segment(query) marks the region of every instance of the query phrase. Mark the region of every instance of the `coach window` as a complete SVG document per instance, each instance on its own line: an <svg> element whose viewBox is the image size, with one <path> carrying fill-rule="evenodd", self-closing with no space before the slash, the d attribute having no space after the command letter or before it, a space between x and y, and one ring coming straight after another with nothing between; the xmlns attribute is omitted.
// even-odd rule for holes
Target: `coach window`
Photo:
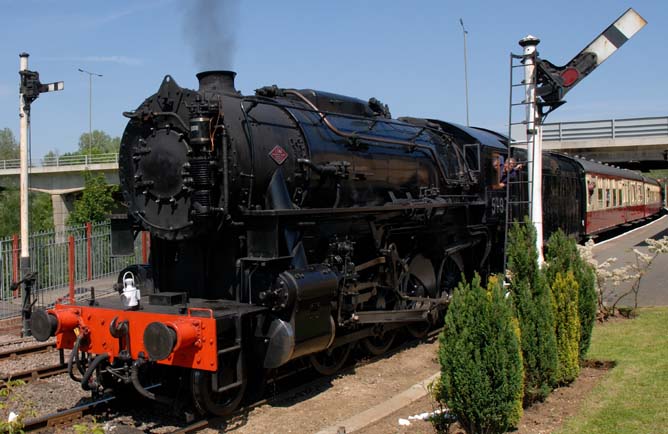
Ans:
<svg viewBox="0 0 668 434"><path fill-rule="evenodd" d="M596 177L590 177L587 182L587 205L590 209L593 205L592 201L596 188Z"/></svg>
<svg viewBox="0 0 668 434"><path fill-rule="evenodd" d="M612 191L612 206L615 207L617 206L617 190L613 188Z"/></svg>
<svg viewBox="0 0 668 434"><path fill-rule="evenodd" d="M618 189L618 201L620 206L624 205L623 200L622 188Z"/></svg>
<svg viewBox="0 0 668 434"><path fill-rule="evenodd" d="M605 196L606 194L605 201L605 207L608 208L610 207L611 199L610 189L606 187L605 192Z"/></svg>

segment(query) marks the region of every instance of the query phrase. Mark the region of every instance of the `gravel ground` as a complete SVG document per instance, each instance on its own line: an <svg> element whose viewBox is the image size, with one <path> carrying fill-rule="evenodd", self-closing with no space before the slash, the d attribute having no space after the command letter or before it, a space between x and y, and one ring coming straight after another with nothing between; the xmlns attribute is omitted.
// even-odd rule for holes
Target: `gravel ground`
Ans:
<svg viewBox="0 0 668 434"><path fill-rule="evenodd" d="M348 372L340 376L316 382L314 386L285 395L281 401L276 400L219 425L200 431L205 434L232 432L240 434L264 433L306 433L313 432L342 420L383 401L438 371L436 355L437 341L433 339L429 342L401 350L397 353L372 363L359 363ZM11 388L5 408L0 409L0 418L6 419L9 411L21 412L28 418L47 414L86 402L91 396L65 374ZM133 398L103 413L78 424L88 424L91 431L93 426L104 427L106 433L125 434L148 432L160 434L170 432L186 425L184 415L168 407ZM54 352L16 359L12 362L22 364L21 371L34 366L45 366L58 361L58 352ZM0 371L19 368L6 362L0 365ZM73 427L51 431L55 433L73 432Z"/></svg>
<svg viewBox="0 0 668 434"><path fill-rule="evenodd" d="M54 349L50 351L41 353L24 355L14 358L10 358L0 361L0 374L5 377L14 372L19 372L41 367L51 366L60 362L59 351ZM65 359L66 361L70 351L65 351Z"/></svg>
<svg viewBox="0 0 668 434"><path fill-rule="evenodd" d="M393 396L438 371L436 352L438 342L433 339L428 342L402 350L372 363L361 362L340 376L323 379L286 393L266 404L221 423L201 430L202 434L229 432L237 434L310 433L334 425ZM95 415L76 422L79 432L93 432L93 428L103 428L105 433L124 434L157 433L165 434L187 425L184 414L172 408L145 400L128 399ZM57 376L23 385L10 387L8 396L0 400L0 418L6 420L10 411L19 412L26 418L41 416L88 402L91 394L86 392L65 373ZM604 370L585 368L581 376L572 386L554 391L546 402L526 410L517 433L546 433L558 428L564 418L576 412L582 400L604 375ZM427 396L362 430L361 434L410 433L436 433L429 422L411 420L411 426L400 426L397 419L432 411L435 405ZM57 360L57 352L17 359L15 363L24 363L23 368L41 362L45 366ZM75 432L73 426L65 426L47 431L54 434ZM450 433L462 433L455 425Z"/></svg>
<svg viewBox="0 0 668 434"><path fill-rule="evenodd" d="M17 336L13 335L0 335L0 350L3 350L2 349L6 344L16 342L28 342L31 340L35 341L33 340L35 339L25 338L18 338Z"/></svg>

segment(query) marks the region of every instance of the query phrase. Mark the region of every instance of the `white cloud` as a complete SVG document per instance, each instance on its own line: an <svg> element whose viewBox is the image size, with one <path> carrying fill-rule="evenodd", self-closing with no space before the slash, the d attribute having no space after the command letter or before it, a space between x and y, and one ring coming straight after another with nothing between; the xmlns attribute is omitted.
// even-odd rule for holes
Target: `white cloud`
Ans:
<svg viewBox="0 0 668 434"><path fill-rule="evenodd" d="M111 55L113 56L89 56L82 58L82 61L92 62L96 62L115 63L129 65L138 65L142 63L141 59L125 56Z"/></svg>
<svg viewBox="0 0 668 434"><path fill-rule="evenodd" d="M107 56L75 56L53 57L46 57L41 60L47 61L68 62L83 62L106 63L113 63L125 65L139 65L143 63L142 60L137 58L119 55L111 55Z"/></svg>
<svg viewBox="0 0 668 434"><path fill-rule="evenodd" d="M134 15L141 12L158 7L167 3L169 3L173 0L158 0L154 1L137 2L134 6L124 9L115 11L103 16L96 17L86 23L91 26L96 26L114 21L125 17Z"/></svg>

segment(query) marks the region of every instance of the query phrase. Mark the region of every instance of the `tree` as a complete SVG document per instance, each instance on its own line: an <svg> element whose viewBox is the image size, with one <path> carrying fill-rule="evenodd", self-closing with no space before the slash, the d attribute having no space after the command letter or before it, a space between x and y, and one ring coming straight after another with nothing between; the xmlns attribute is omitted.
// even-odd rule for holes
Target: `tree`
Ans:
<svg viewBox="0 0 668 434"><path fill-rule="evenodd" d="M578 313L578 291L579 287L572 272L569 271L565 275L558 271L552 284L553 307L555 314L555 325L558 360L556 379L557 384L569 384L579 375L579 357L580 325Z"/></svg>
<svg viewBox="0 0 668 434"><path fill-rule="evenodd" d="M99 130L93 130L92 135L89 133L85 133L81 134L78 144L78 154L92 155L108 153L118 153L120 146L120 137L116 137L112 138L109 134Z"/></svg>
<svg viewBox="0 0 668 434"><path fill-rule="evenodd" d="M565 275L568 271L572 272L579 289L578 294L578 314L580 325L579 359L583 360L590 345L592 331L596 318L597 306L596 269L586 261L579 252L576 241L559 229L549 237L545 253L546 261L546 273L549 284L554 285L557 273Z"/></svg>
<svg viewBox="0 0 668 434"><path fill-rule="evenodd" d="M10 236L16 234L20 231L20 198L18 189L11 188L0 192L0 238ZM31 192L29 197L30 207L30 232L53 229L53 212L51 199L49 194L43 193Z"/></svg>
<svg viewBox="0 0 668 434"><path fill-rule="evenodd" d="M526 406L546 398L555 383L557 364L557 353L554 317L550 289L541 270L538 266L538 255L536 247L536 232L530 221L526 218L523 224L515 222L509 234L508 251L508 269L510 276L510 289L521 331L521 344L524 367L525 388L524 402Z"/></svg>
<svg viewBox="0 0 668 434"><path fill-rule="evenodd" d="M68 224L73 225L82 225L88 222L99 222L107 220L114 207L115 202L113 197L113 193L118 190L118 186L107 184L103 174L95 176L89 172L84 172L84 189L81 198L74 202L74 211L69 215Z"/></svg>
<svg viewBox="0 0 668 434"><path fill-rule="evenodd" d="M455 292L446 315L444 328L439 338L439 359L441 367L440 382L436 388L437 398L449 408L467 433L502 433L517 425L522 413L523 370L519 339L519 328L509 299L505 297L504 290L498 279L491 279L486 291L480 284L480 278L477 273L470 284L461 282Z"/></svg>
<svg viewBox="0 0 668 434"><path fill-rule="evenodd" d="M8 128L3 128L5 129L0 130L0 161L4 160L19 159L19 145L14 136L12 130Z"/></svg>

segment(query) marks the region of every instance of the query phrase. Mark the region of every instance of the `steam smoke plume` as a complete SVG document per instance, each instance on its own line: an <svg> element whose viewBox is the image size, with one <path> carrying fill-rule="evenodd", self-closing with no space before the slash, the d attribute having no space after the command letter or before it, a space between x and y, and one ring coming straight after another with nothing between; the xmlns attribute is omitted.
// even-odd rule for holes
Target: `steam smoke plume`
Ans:
<svg viewBox="0 0 668 434"><path fill-rule="evenodd" d="M233 61L236 48L236 29L239 18L239 0L190 0L184 2L184 24L183 28L186 40L192 48L195 62L200 70L208 70L233 69Z"/></svg>

